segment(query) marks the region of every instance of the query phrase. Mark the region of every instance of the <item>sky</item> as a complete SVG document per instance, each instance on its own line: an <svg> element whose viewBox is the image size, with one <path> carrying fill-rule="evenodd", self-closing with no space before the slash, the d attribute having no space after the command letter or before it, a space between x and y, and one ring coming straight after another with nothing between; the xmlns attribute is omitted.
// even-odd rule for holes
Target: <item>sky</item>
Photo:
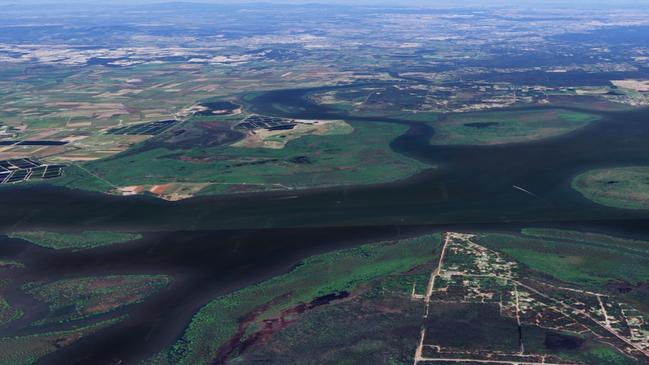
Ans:
<svg viewBox="0 0 649 365"><path fill-rule="evenodd" d="M505 5L509 4L514 5L533 5L540 4L565 5L576 4L589 6L590 5L605 5L612 6L635 5L649 5L649 0L546 0L542 1L534 0L490 0L486 2L482 0L366 0L0 0L0 5L17 4L54 4L61 3L72 4L72 3L89 5L92 4L102 5L113 4L125 4L132 5L158 3L173 2L183 2L229 4L254 3L254 2L294 4L314 3L368 5L416 6L421 6L450 5L454 6L471 5Z"/></svg>
<svg viewBox="0 0 649 365"><path fill-rule="evenodd" d="M484 3L484 1L476 0L376 0L0 0L0 4L30 4L53 3L81 3L88 4L92 3L103 4L115 3L122 4L136 4L174 2L184 2L207 3L226 4L263 2L268 3L286 3L299 4L312 3L345 4L355 3L362 4L399 5L407 4L428 5L434 5L437 3L454 3L460 5L464 3ZM633 3L638 4L645 3L649 3L649 0L573 0L569 1L561 0L546 0L542 2L550 2L558 4L577 3L585 4L594 3ZM531 0L492 0L488 3L533 3L539 1Z"/></svg>
<svg viewBox="0 0 649 365"><path fill-rule="evenodd" d="M261 2L266 3L286 3L293 4L316 3L339 4L359 3L360 4L379 4L384 5L388 4L417 3L427 2L420 0L404 0L400 1L376 0L0 0L0 4L31 4L54 3L71 3L88 4L92 3L103 4L108 4L112 3L121 4L149 4L154 3L177 2L209 3L222 4L235 4ZM435 1L427 1L430 3Z"/></svg>

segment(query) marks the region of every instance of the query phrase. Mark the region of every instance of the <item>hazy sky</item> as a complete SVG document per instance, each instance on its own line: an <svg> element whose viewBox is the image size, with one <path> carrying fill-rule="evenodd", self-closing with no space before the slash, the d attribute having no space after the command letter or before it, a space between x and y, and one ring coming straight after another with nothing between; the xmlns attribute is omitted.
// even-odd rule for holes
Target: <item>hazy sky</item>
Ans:
<svg viewBox="0 0 649 365"><path fill-rule="evenodd" d="M112 4L128 4L132 5L157 3L174 2L214 3L221 4L260 3L275 3L302 4L306 3L339 4L386 5L400 6L415 5L419 6L452 5L458 6L467 5L502 5L506 4L517 5L566 5L610 5L615 6L632 5L649 5L649 0L545 0L543 1L533 0L422 0L311 0L0 0L0 5L15 4L36 4L73 3L90 5L91 4L103 5Z"/></svg>
<svg viewBox="0 0 649 365"><path fill-rule="evenodd" d="M123 4L149 4L154 3L177 2L209 3L222 4L257 3L282 3L295 4L316 3L339 4L348 4L352 3L365 4L377 4L386 5L384 4L400 5L406 3L423 3L450 2L450 1L441 1L431 0L427 1L421 0L405 0L399 1L377 0L0 0L0 4L31 4L54 3L59 3L108 4L112 3Z"/></svg>
<svg viewBox="0 0 649 365"><path fill-rule="evenodd" d="M186 2L227 4L244 3L291 3L295 4L314 3L340 4L359 3L365 4L398 5L406 4L433 5L440 3L448 4L452 3L460 5L464 3L473 3L471 4L485 3L485 1L475 0L400 0L396 1L392 0L0 0L0 4L29 4L52 3L77 3L92 4L90 3L103 4L115 3L126 4L158 3L173 2ZM649 4L649 0L572 0L568 1L562 0L545 0L543 3L551 2L557 4L579 3L583 4L604 3L614 4L617 3L631 3L638 4L645 3ZM491 0L486 3L509 3L513 4L522 3L526 3L531 4L540 2L535 0Z"/></svg>

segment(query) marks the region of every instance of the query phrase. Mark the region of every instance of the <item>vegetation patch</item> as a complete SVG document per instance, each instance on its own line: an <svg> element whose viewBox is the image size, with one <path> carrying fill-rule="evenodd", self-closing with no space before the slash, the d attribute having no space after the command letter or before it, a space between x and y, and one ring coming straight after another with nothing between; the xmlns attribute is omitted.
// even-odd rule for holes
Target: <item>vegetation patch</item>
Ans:
<svg viewBox="0 0 649 365"><path fill-rule="evenodd" d="M87 231L76 233L66 233L39 231L26 231L24 232L14 232L7 235L11 238L16 238L24 240L43 247L55 249L70 249L74 251L94 248L108 245L128 242L142 238L141 234L135 234L118 232L100 231Z"/></svg>
<svg viewBox="0 0 649 365"><path fill-rule="evenodd" d="M290 272L261 283L215 299L199 311L182 337L177 343L151 360L151 364L205 364L237 356L242 350L241 344L252 342L264 333L264 329L269 323L286 322L293 316L319 306L347 298L360 286L379 278L406 272L430 261L440 245L440 236L436 234L417 238L361 246L357 248L338 251L309 258L299 264ZM401 290L407 293L414 281L401 283ZM424 276L423 283L428 279Z"/></svg>
<svg viewBox="0 0 649 365"><path fill-rule="evenodd" d="M0 326L4 325L22 317L23 313L20 309L15 308L8 303L4 297L4 293L8 284L9 284L9 280L4 279L0 279Z"/></svg>
<svg viewBox="0 0 649 365"><path fill-rule="evenodd" d="M411 272L383 277L365 285L348 298L301 312L285 318L285 322L275 321L266 327L264 335L244 348L231 362L235 363L260 363L281 365L288 364L374 364L379 365L412 364L414 360L414 346L419 340L423 308L423 303L414 301L410 297L411 286L413 281L421 282L425 287L427 275L420 276ZM363 326L358 325L360 319L363 319ZM425 265L429 271L433 265Z"/></svg>
<svg viewBox="0 0 649 365"><path fill-rule="evenodd" d="M566 358L569 359L582 360L589 364L600 364L623 365L635 365L639 363L626 357L614 349L609 347L599 346L592 346L594 347L577 356L566 354Z"/></svg>
<svg viewBox="0 0 649 365"><path fill-rule="evenodd" d="M83 337L91 334L120 321L125 318L122 317L109 320L84 327L70 330L45 333L25 336L0 338L0 363L4 365L30 365L36 363L40 358L61 348L70 345Z"/></svg>
<svg viewBox="0 0 649 365"><path fill-rule="evenodd" d="M585 232L570 230L546 228L526 228L521 231L524 235L542 238L560 240L572 241L614 250L631 254L642 256L649 257L649 242L639 240L617 237L599 233Z"/></svg>
<svg viewBox="0 0 649 365"><path fill-rule="evenodd" d="M527 142L556 136L568 133L585 126L599 119L597 115L561 109L546 109L540 110L483 112L456 114L450 115L431 124L436 131L430 142L435 145L489 145Z"/></svg>
<svg viewBox="0 0 649 365"><path fill-rule="evenodd" d="M51 182L73 188L87 189L124 194L123 187L129 187L128 194L150 191L151 187L182 183L207 184L199 194L215 194L269 190L279 190L341 185L385 183L408 177L431 167L392 151L389 145L391 141L405 132L408 127L386 123L365 122L352 124L353 132L346 134L324 135L307 135L289 142L282 149L260 148L243 148L223 145L213 146L196 144L194 148L183 145L182 149L176 149L171 145L162 143L160 147L144 149L137 153L120 155L114 158L91 162L85 165L87 183L82 175L66 176ZM98 179L107 183L97 183Z"/></svg>
<svg viewBox="0 0 649 365"><path fill-rule="evenodd" d="M12 260L0 260L0 271L14 269L18 269L25 268L25 264Z"/></svg>
<svg viewBox="0 0 649 365"><path fill-rule="evenodd" d="M119 276L75 278L57 281L50 283L29 283L23 288L26 292L41 301L48 303L50 313L35 324L71 321L104 314L126 306L142 302L147 297L168 286L171 281L169 277L161 275L123 275Z"/></svg>
<svg viewBox="0 0 649 365"><path fill-rule="evenodd" d="M591 234L580 234L575 231L528 229L523 231L524 235L489 233L479 235L477 239L480 243L498 250L510 256L530 268L552 276L560 280L580 285L601 287L612 281L626 282L635 285L649 280L649 242L630 241L610 236Z"/></svg>
<svg viewBox="0 0 649 365"><path fill-rule="evenodd" d="M579 175L574 178L572 182L572 187L579 192L586 198L598 204L616 208L633 209L649 209L649 167L645 166L639 166L637 167L626 167L592 170Z"/></svg>

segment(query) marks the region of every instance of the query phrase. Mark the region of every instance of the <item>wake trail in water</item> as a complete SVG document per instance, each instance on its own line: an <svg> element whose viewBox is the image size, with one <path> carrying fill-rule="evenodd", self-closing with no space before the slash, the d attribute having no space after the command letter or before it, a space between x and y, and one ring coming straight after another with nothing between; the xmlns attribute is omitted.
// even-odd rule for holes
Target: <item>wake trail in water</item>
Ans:
<svg viewBox="0 0 649 365"><path fill-rule="evenodd" d="M545 199L543 199L537 195L533 193L528 190L516 185L512 185L513 188L523 192L535 198L540 200L545 201Z"/></svg>

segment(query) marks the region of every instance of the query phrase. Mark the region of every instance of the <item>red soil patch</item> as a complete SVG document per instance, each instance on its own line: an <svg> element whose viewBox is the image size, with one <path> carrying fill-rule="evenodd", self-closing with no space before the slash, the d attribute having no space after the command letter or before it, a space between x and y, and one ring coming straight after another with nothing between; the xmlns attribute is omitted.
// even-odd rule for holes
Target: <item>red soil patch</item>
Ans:
<svg viewBox="0 0 649 365"><path fill-rule="evenodd" d="M162 185L157 185L153 186L150 190L151 193L158 195L160 195L169 188L170 185L168 184L160 184Z"/></svg>
<svg viewBox="0 0 649 365"><path fill-rule="evenodd" d="M93 280L88 283L88 286L93 289L99 289L113 287L121 284L125 281L122 279L116 278L114 279L103 279Z"/></svg>
<svg viewBox="0 0 649 365"><path fill-rule="evenodd" d="M216 130L229 129L229 124L225 122L217 121L211 121L207 122L200 122L199 125L201 127L210 130Z"/></svg>
<svg viewBox="0 0 649 365"><path fill-rule="evenodd" d="M431 264L432 263L428 262L414 267L406 271L401 273L401 275L406 275L418 273L423 272L421 271L426 272L430 270Z"/></svg>
<svg viewBox="0 0 649 365"><path fill-rule="evenodd" d="M210 157L196 157L182 156L178 158L182 161L192 163L209 163L213 161L214 160Z"/></svg>
<svg viewBox="0 0 649 365"><path fill-rule="evenodd" d="M344 171L355 170L359 167L353 165L351 166L338 166L334 169L341 171Z"/></svg>
<svg viewBox="0 0 649 365"><path fill-rule="evenodd" d="M258 191L260 187L257 185L253 185L237 184L235 185L231 185L228 189L229 192L251 192Z"/></svg>

